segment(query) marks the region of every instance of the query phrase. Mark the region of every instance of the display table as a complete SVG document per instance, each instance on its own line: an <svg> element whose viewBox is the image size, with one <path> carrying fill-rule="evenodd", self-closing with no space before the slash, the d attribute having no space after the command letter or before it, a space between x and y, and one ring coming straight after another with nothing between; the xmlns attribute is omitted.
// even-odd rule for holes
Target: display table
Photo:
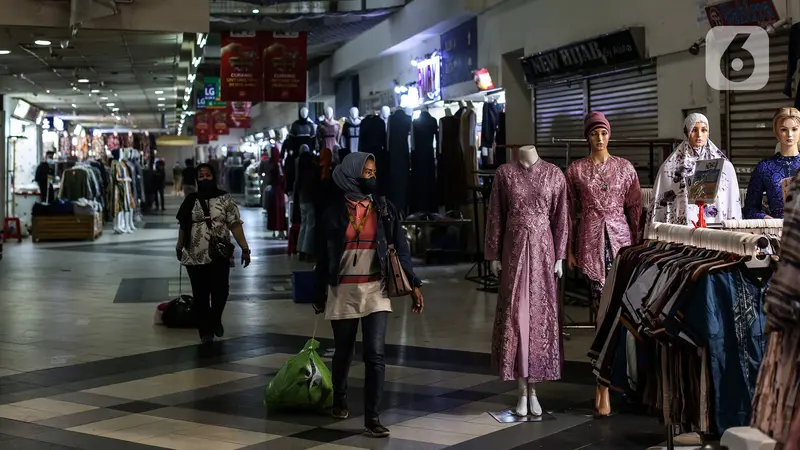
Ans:
<svg viewBox="0 0 800 450"><path fill-rule="evenodd" d="M449 259L459 259L459 255L466 254L466 248L467 244L463 227L473 223L472 219L442 219L440 220L404 220L401 224L405 227L410 228L414 227L419 228L420 232L410 248L413 257L424 257L426 264L430 264L433 259L446 254L452 255ZM444 230L453 226L458 227L459 231L457 237L457 241L448 246L444 246L436 242L432 235L437 230Z"/></svg>
<svg viewBox="0 0 800 450"><path fill-rule="evenodd" d="M749 427L737 427L726 430L721 439L720 444L727 447L730 450L774 450L776 446L776 441L770 438L757 429Z"/></svg>
<svg viewBox="0 0 800 450"><path fill-rule="evenodd" d="M33 242L38 242L44 240L94 240L102 235L103 227L102 218L98 212L91 215L64 215L42 216L34 216L33 221L32 238Z"/></svg>

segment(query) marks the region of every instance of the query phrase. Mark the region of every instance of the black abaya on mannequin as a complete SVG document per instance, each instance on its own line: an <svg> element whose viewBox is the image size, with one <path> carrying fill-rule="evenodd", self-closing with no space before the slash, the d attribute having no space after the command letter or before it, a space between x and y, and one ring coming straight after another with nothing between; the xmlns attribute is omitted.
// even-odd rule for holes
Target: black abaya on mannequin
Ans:
<svg viewBox="0 0 800 450"><path fill-rule="evenodd" d="M359 151L364 152L371 153L375 156L378 173L379 195L388 195L389 177L389 161L387 149L387 126L385 121L378 115L371 115L366 117L362 120L360 128Z"/></svg>
<svg viewBox="0 0 800 450"><path fill-rule="evenodd" d="M436 150L433 139L438 139L439 128L436 119L427 111L423 111L418 119L414 120L413 127L413 147L411 153L411 188L410 209L411 213L422 212L434 212L438 210L435 190L436 178Z"/></svg>
<svg viewBox="0 0 800 450"><path fill-rule="evenodd" d="M438 177L437 181L439 198L439 203L445 206L447 210L457 209L468 200L468 193L464 159L460 143L460 119L456 116L445 116L440 121L440 152L438 160Z"/></svg>
<svg viewBox="0 0 800 450"><path fill-rule="evenodd" d="M413 118L402 109L398 109L390 116L388 129L389 183L387 196L399 212L404 214L408 203L408 189L410 164L409 141ZM387 171L378 165L378 171L386 177Z"/></svg>

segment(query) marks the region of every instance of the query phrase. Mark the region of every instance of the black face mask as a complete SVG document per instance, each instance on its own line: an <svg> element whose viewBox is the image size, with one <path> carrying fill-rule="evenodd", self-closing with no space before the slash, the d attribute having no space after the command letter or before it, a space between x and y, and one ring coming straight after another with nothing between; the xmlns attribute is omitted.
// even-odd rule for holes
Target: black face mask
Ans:
<svg viewBox="0 0 800 450"><path fill-rule="evenodd" d="M214 180L210 180L206 179L204 180L199 180L197 184L198 188L198 192L209 193L213 191L216 187L216 184Z"/></svg>
<svg viewBox="0 0 800 450"><path fill-rule="evenodd" d="M377 183L377 179L373 177L374 178L359 178L359 188L362 194L367 195L371 195L376 193L378 187Z"/></svg>

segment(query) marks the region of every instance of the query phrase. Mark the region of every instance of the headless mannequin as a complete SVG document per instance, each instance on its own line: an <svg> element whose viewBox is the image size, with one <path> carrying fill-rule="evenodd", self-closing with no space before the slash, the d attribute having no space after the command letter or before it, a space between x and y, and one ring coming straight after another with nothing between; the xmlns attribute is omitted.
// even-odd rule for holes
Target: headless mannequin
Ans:
<svg viewBox="0 0 800 450"><path fill-rule="evenodd" d="M133 214L133 210L125 211L125 220L127 233L131 233L137 230L134 225ZM132 173L128 172L128 176L125 178L126 184L127 195L131 197L134 196L132 183L135 181L131 178L131 174ZM132 156L132 153L130 149L122 149L120 153L122 160L130 160Z"/></svg>
<svg viewBox="0 0 800 450"><path fill-rule="evenodd" d="M391 109L387 106L383 106L381 109L380 114L381 119L383 120L388 130L388 120L391 113Z"/></svg>
<svg viewBox="0 0 800 450"><path fill-rule="evenodd" d="M528 383L525 378L518 378L518 403L515 409L515 413L519 416L526 416L530 413L531 415L538 416L542 416L542 409L537 397L535 387L535 383ZM526 169L531 167L539 161L539 156L534 146L524 146L519 149L519 161ZM495 260L490 262L490 269L492 273L499 278L502 267L500 261ZM563 260L557 260L554 266L554 273L559 280L563 275Z"/></svg>

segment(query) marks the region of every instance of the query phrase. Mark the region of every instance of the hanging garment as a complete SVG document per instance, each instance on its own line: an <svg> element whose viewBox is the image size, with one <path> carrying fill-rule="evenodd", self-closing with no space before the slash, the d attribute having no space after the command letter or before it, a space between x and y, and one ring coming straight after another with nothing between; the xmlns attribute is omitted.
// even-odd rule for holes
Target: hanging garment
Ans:
<svg viewBox="0 0 800 450"><path fill-rule="evenodd" d="M679 146L665 161L659 170L653 190L654 203L650 209L649 222L659 222L682 225L691 225L698 220L699 206L689 203L688 179L694 175L696 165L699 160L726 159L725 155L709 140L703 148L696 150L685 139ZM716 200L713 204L704 206L706 223L720 223L724 220L742 218L742 211L738 181L733 165L726 160L720 177Z"/></svg>
<svg viewBox="0 0 800 450"><path fill-rule="evenodd" d="M604 283L607 269L604 256L606 235L610 241L612 259L622 247L639 242L641 234L641 219L642 205L641 192L637 172L628 160L611 155L601 167L596 166L587 156L570 164L566 174L572 226L570 243L581 270L591 280Z"/></svg>
<svg viewBox="0 0 800 450"><path fill-rule="evenodd" d="M466 108L460 118L460 144L463 155L465 166L465 175L468 187L473 187L479 185L477 173L478 168L477 159L478 157L476 144L477 134L477 117L475 111L471 108Z"/></svg>
<svg viewBox="0 0 800 450"><path fill-rule="evenodd" d="M271 160L269 180L269 188L267 194L267 228L271 231L287 231L288 227L286 216L286 197L285 193L287 180L284 175L283 166L280 160L280 152L277 148L273 148Z"/></svg>
<svg viewBox="0 0 800 450"><path fill-rule="evenodd" d="M784 219L784 211L783 190L781 186L781 180L789 178L793 178L800 169L800 156L782 156L779 152L761 161L751 174L744 206L744 219L762 219L768 216L777 219ZM769 210L764 211L762 202L765 193Z"/></svg>
<svg viewBox="0 0 800 450"><path fill-rule="evenodd" d="M423 111L413 123L413 145L411 153L411 188L410 209L412 213L421 212L438 212L436 190L436 146L433 141L438 138L439 127L435 118L427 111Z"/></svg>
<svg viewBox="0 0 800 450"><path fill-rule="evenodd" d="M345 121L343 128L342 139L342 143L341 147L348 153L359 151L359 143L361 123L361 118L356 118L348 117Z"/></svg>
<svg viewBox="0 0 800 450"><path fill-rule="evenodd" d="M307 145L312 152L317 148L316 125L311 119L299 117L291 126L288 136L283 144L281 156L284 162L286 183L286 187L290 193L295 183L296 171L296 160L299 155L302 145Z"/></svg>
<svg viewBox="0 0 800 450"><path fill-rule="evenodd" d="M493 149L496 142L496 138L499 122L499 118L503 106L495 102L484 103L482 115L481 132L481 148L486 150L481 152L483 164L493 164L495 157Z"/></svg>
<svg viewBox="0 0 800 450"><path fill-rule="evenodd" d="M107 144L106 144L109 151L117 150L121 148L120 139L118 134L109 134L111 135L107 135Z"/></svg>
<svg viewBox="0 0 800 450"><path fill-rule="evenodd" d="M566 258L569 224L565 177L556 165L540 160L528 169L520 163L506 164L497 169L487 214L485 259L501 261L502 268L492 344L492 360L502 379L507 381L522 378L532 382L561 379L562 352L559 303L557 297L554 269L555 262Z"/></svg>
<svg viewBox="0 0 800 450"><path fill-rule="evenodd" d="M506 163L507 159L507 155L505 145L507 144L506 135L506 114L504 111L499 114L498 121L497 132L495 136L496 149L494 153L494 164L498 165Z"/></svg>
<svg viewBox="0 0 800 450"><path fill-rule="evenodd" d="M317 128L317 132L318 148L327 148L334 150L337 145L340 135L340 124L332 118L330 119L325 119L320 122ZM336 162L338 163L338 152L333 153Z"/></svg>
<svg viewBox="0 0 800 450"><path fill-rule="evenodd" d="M449 210L457 209L470 198L467 186L466 172L463 153L461 151L459 140L460 120L454 116L445 116L440 121L440 153L437 166L437 172L439 203Z"/></svg>
<svg viewBox="0 0 800 450"><path fill-rule="evenodd" d="M359 152L373 153L378 170L378 186L380 195L388 195L389 189L389 178L387 170L389 167L389 156L387 148L387 131L386 122L379 116L375 115L371 115L364 118L361 123L359 145Z"/></svg>
<svg viewBox="0 0 800 450"><path fill-rule="evenodd" d="M408 187L410 172L410 153L409 142L412 125L412 117L402 109L398 109L389 117L388 136L389 165L387 170L378 166L379 175L382 170L385 178L388 174L389 182L387 193L388 199L393 203L398 212L405 215L408 204Z"/></svg>
<svg viewBox="0 0 800 450"><path fill-rule="evenodd" d="M795 23L791 28L790 33L788 71L787 69L786 81L783 93L788 97L792 99L793 93L793 79L798 67L798 63L800 59L800 23ZM795 91L795 100L794 104L795 108L800 108L800 82L798 82L798 88L796 93Z"/></svg>

